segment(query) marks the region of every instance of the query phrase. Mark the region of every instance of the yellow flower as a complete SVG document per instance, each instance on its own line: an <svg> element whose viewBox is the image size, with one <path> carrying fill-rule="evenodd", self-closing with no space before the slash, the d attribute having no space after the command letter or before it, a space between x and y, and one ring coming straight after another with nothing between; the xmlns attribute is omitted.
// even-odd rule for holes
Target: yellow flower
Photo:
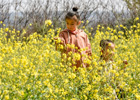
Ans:
<svg viewBox="0 0 140 100"><path fill-rule="evenodd" d="M9 30L9 28L5 28L5 32L8 32Z"/></svg>
<svg viewBox="0 0 140 100"><path fill-rule="evenodd" d="M85 26L83 26L83 29L85 29Z"/></svg>
<svg viewBox="0 0 140 100"><path fill-rule="evenodd" d="M69 78L74 79L76 76L76 74L72 73L69 75Z"/></svg>
<svg viewBox="0 0 140 100"><path fill-rule="evenodd" d="M120 27L123 27L123 25L120 25Z"/></svg>
<svg viewBox="0 0 140 100"><path fill-rule="evenodd" d="M1 24L4 22L0 21L0 25Z"/></svg>
<svg viewBox="0 0 140 100"><path fill-rule="evenodd" d="M74 53L73 58L76 60L80 60L81 56L79 53Z"/></svg>
<svg viewBox="0 0 140 100"><path fill-rule="evenodd" d="M87 19L86 23L88 24L89 22Z"/></svg>
<svg viewBox="0 0 140 100"><path fill-rule="evenodd" d="M6 95L5 98L5 100L9 100L9 95Z"/></svg>
<svg viewBox="0 0 140 100"><path fill-rule="evenodd" d="M64 80L65 84L66 84L70 81L67 79Z"/></svg>
<svg viewBox="0 0 140 100"><path fill-rule="evenodd" d="M139 89L140 88L140 84L138 84Z"/></svg>
<svg viewBox="0 0 140 100"><path fill-rule="evenodd" d="M46 20L45 23L45 25L51 25L52 23L52 21L50 20Z"/></svg>
<svg viewBox="0 0 140 100"><path fill-rule="evenodd" d="M139 19L139 17L137 17L136 16L135 21L138 21Z"/></svg>

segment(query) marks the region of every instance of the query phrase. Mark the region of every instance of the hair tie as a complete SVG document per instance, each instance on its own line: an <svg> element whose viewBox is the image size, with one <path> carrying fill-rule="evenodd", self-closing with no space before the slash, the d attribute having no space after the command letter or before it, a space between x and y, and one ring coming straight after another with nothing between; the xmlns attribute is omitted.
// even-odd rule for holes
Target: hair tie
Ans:
<svg viewBox="0 0 140 100"><path fill-rule="evenodd" d="M78 8L77 7L73 7L73 11L76 12L78 11Z"/></svg>

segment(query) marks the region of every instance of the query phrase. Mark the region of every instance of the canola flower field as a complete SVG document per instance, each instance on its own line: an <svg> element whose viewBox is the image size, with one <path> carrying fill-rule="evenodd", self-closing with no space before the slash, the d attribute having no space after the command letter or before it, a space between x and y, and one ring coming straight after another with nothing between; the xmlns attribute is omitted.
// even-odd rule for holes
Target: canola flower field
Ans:
<svg viewBox="0 0 140 100"><path fill-rule="evenodd" d="M92 38L91 34L88 30L84 29L84 30L88 35L91 44L92 50L92 59L90 60L86 59L85 62L91 65L87 68L79 68L76 72L75 67L71 68L68 66L72 64L69 61L67 64L63 63L66 59L61 59L60 51L55 51L55 42L60 42L52 40L55 36L54 30L57 30L58 34L61 30L61 28L55 29L53 27L47 31L47 35L43 36L36 33L36 32L28 37L28 42L14 39L14 34L18 33L15 29L11 30L7 28L3 24L4 27L0 29L0 100L88 100L115 100L116 94L121 100L140 100L140 23L135 24L129 29L122 25L117 25L115 29L109 28L105 29L105 28L99 25L96 31L96 35ZM101 49L99 45L101 39L110 39L114 41L115 45L115 52L113 65L113 69L109 69L108 71L104 71L104 68L109 66L103 61L99 62ZM78 54L70 52L70 55L74 55L75 59L80 59ZM6 37L6 33L9 33L13 34L8 40ZM128 61L127 65L123 64L123 59ZM126 31L117 31L118 28L122 28ZM49 21L44 24L51 25L51 21ZM60 46L60 49L63 49L63 46ZM123 36L127 34L127 38ZM72 60L72 57L67 58ZM117 93L114 95L114 91ZM135 20L139 20L138 18ZM74 47L70 46L72 48Z"/></svg>

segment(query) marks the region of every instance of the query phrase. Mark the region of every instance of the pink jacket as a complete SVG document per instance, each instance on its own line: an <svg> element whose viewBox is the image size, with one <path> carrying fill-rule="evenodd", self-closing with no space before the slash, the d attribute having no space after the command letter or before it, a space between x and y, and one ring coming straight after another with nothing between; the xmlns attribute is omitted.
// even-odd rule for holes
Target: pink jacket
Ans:
<svg viewBox="0 0 140 100"><path fill-rule="evenodd" d="M83 54L88 54L86 55L91 56L92 52L91 50L91 46L88 38L86 33L82 30L81 29L77 29L76 31L71 32L70 30L66 29L60 32L59 37L63 43L64 46L68 44L74 44L76 48L77 46L78 48L79 49L88 47L86 48L89 48L81 53L80 52L81 56ZM77 49L73 49L66 47L68 48L64 48L67 49L61 53L64 53L69 54L67 53L71 51L76 53L79 51ZM83 59L82 57L81 60L76 62L76 64L77 62L76 67L78 67L82 64L83 64L82 58Z"/></svg>

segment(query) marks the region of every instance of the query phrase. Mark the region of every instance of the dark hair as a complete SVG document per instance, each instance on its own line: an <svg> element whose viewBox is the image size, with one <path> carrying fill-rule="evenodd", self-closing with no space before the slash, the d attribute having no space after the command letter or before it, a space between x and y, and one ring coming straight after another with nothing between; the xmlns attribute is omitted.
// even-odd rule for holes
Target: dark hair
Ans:
<svg viewBox="0 0 140 100"><path fill-rule="evenodd" d="M114 42L108 39L106 40L101 40L100 43L100 47L104 50L106 46L110 43L113 43L114 45Z"/></svg>
<svg viewBox="0 0 140 100"><path fill-rule="evenodd" d="M114 42L108 39L104 40L104 39L100 41L100 46L102 49L103 51L109 43L113 43L114 45ZM103 55L101 55L100 58L101 60L103 57Z"/></svg>
<svg viewBox="0 0 140 100"><path fill-rule="evenodd" d="M72 12L68 12L65 17L65 21L67 19L73 19L77 21L77 23L80 19L80 16L78 12L78 8L77 7L73 7L72 9L73 11ZM75 17L74 18L74 16L75 16Z"/></svg>

